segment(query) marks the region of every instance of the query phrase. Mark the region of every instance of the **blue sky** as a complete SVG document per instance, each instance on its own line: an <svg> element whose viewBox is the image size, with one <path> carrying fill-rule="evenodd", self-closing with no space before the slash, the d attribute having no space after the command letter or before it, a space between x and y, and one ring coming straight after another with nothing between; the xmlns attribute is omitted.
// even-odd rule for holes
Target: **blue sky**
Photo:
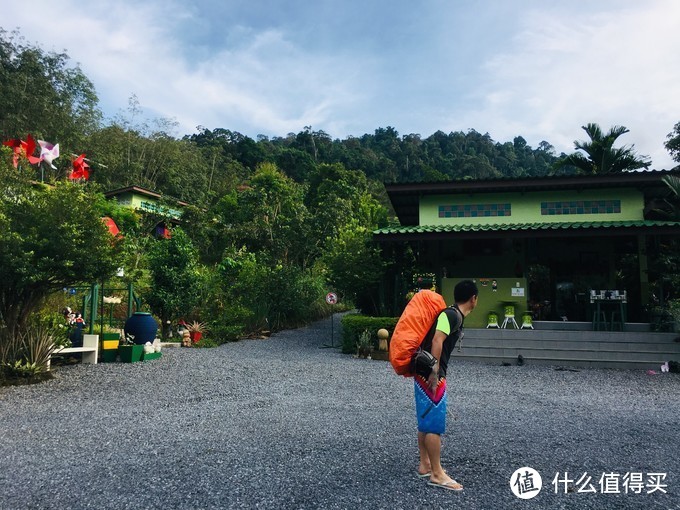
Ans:
<svg viewBox="0 0 680 510"><path fill-rule="evenodd" d="M605 129L622 124L632 131L619 140L651 158L655 169L675 166L662 144L680 118L680 2L673 0L570 0L420 0L292 0L284 1L230 0L28 0L24 2L2 1L2 27L8 31L18 27L24 38L46 50L65 51L95 84L104 113L111 118L127 110L129 97L136 95L146 117L172 119L178 124L174 136L194 133L197 126L230 129L251 136L284 136L308 126L337 138L371 133L378 127L394 126L400 134L478 130L503 143L520 134L535 148L543 139L553 144L558 152L573 152L573 141L585 139L581 126L595 121Z"/></svg>

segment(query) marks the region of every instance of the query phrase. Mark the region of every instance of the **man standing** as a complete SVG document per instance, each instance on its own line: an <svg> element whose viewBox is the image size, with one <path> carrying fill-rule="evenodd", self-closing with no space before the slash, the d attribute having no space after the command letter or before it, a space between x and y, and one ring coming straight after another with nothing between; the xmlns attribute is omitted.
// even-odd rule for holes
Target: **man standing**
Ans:
<svg viewBox="0 0 680 510"><path fill-rule="evenodd" d="M416 373L414 378L416 409L418 424L418 443L420 458L418 473L420 477L429 477L429 485L457 491L463 490L463 486L447 475L440 463L441 447L441 434L445 433L447 396L446 385L446 374L450 356L456 343L462 340L464 318L477 306L478 292L476 284L470 280L463 280L456 285L454 291L454 304L440 313L422 344L421 348L432 354L437 360L428 379Z"/></svg>

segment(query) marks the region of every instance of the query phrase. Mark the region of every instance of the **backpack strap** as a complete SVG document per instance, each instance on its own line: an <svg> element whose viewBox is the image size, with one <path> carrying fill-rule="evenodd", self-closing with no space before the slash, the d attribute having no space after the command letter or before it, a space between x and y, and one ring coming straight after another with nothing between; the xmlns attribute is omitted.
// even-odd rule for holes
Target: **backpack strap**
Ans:
<svg viewBox="0 0 680 510"><path fill-rule="evenodd" d="M458 327L457 331L463 329L465 316L462 313L458 307L457 304L455 304L448 307L457 311L460 316L460 324ZM464 335L461 331L461 334L458 343L458 352L461 352L462 348L462 344Z"/></svg>

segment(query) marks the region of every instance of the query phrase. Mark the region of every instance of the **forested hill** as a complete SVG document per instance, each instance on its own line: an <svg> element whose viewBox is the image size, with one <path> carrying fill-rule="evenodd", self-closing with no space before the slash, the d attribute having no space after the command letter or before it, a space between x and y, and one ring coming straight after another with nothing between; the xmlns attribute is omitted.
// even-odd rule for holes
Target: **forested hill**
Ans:
<svg viewBox="0 0 680 510"><path fill-rule="evenodd" d="M557 159L553 148L548 142L542 141L537 148L533 148L519 135L511 142L496 142L488 135L476 131L444 133L440 130L425 138L418 134L400 135L394 127L378 128L374 133L340 140L331 138L330 134L307 127L297 134L290 133L285 137L268 138L260 135L256 141L237 133L222 129L203 130L198 134L184 138L202 147L215 147L246 168L253 168L258 162L271 161L296 181L305 181L314 165L324 163L340 163L348 169L360 170L370 179L380 181L430 181L454 179L535 176L548 175Z"/></svg>
<svg viewBox="0 0 680 510"><path fill-rule="evenodd" d="M199 133L184 138L186 150L199 150L204 166L210 167L202 172L209 181L191 192L195 200L197 190L202 188L214 195L248 179L258 164L265 162L275 163L279 169L299 183L307 183L318 165L339 163L347 169L361 171L373 183L415 181L432 181L458 179L531 176L540 176L549 174L558 158L549 142L541 142L538 148L533 148L519 135L511 142L496 142L488 135L475 131L446 133L439 131L423 139L419 134L400 135L393 127L377 128L374 133L334 140L328 133L307 128L296 134L291 132L285 137L272 137L258 136L257 140L227 129L201 129ZM145 181L144 176L137 178L138 182L181 198L189 199L167 171L155 181ZM108 187L120 185L112 174Z"/></svg>

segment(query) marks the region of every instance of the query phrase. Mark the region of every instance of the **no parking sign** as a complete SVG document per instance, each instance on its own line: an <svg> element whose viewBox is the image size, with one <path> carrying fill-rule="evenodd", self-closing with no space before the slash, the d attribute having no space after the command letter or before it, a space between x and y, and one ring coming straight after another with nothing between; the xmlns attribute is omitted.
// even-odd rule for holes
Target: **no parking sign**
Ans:
<svg viewBox="0 0 680 510"><path fill-rule="evenodd" d="M338 300L337 294L333 292L329 292L326 296L325 300L327 304L332 305L337 304ZM331 345L325 345L322 347L334 347L334 315L335 314L331 313Z"/></svg>

